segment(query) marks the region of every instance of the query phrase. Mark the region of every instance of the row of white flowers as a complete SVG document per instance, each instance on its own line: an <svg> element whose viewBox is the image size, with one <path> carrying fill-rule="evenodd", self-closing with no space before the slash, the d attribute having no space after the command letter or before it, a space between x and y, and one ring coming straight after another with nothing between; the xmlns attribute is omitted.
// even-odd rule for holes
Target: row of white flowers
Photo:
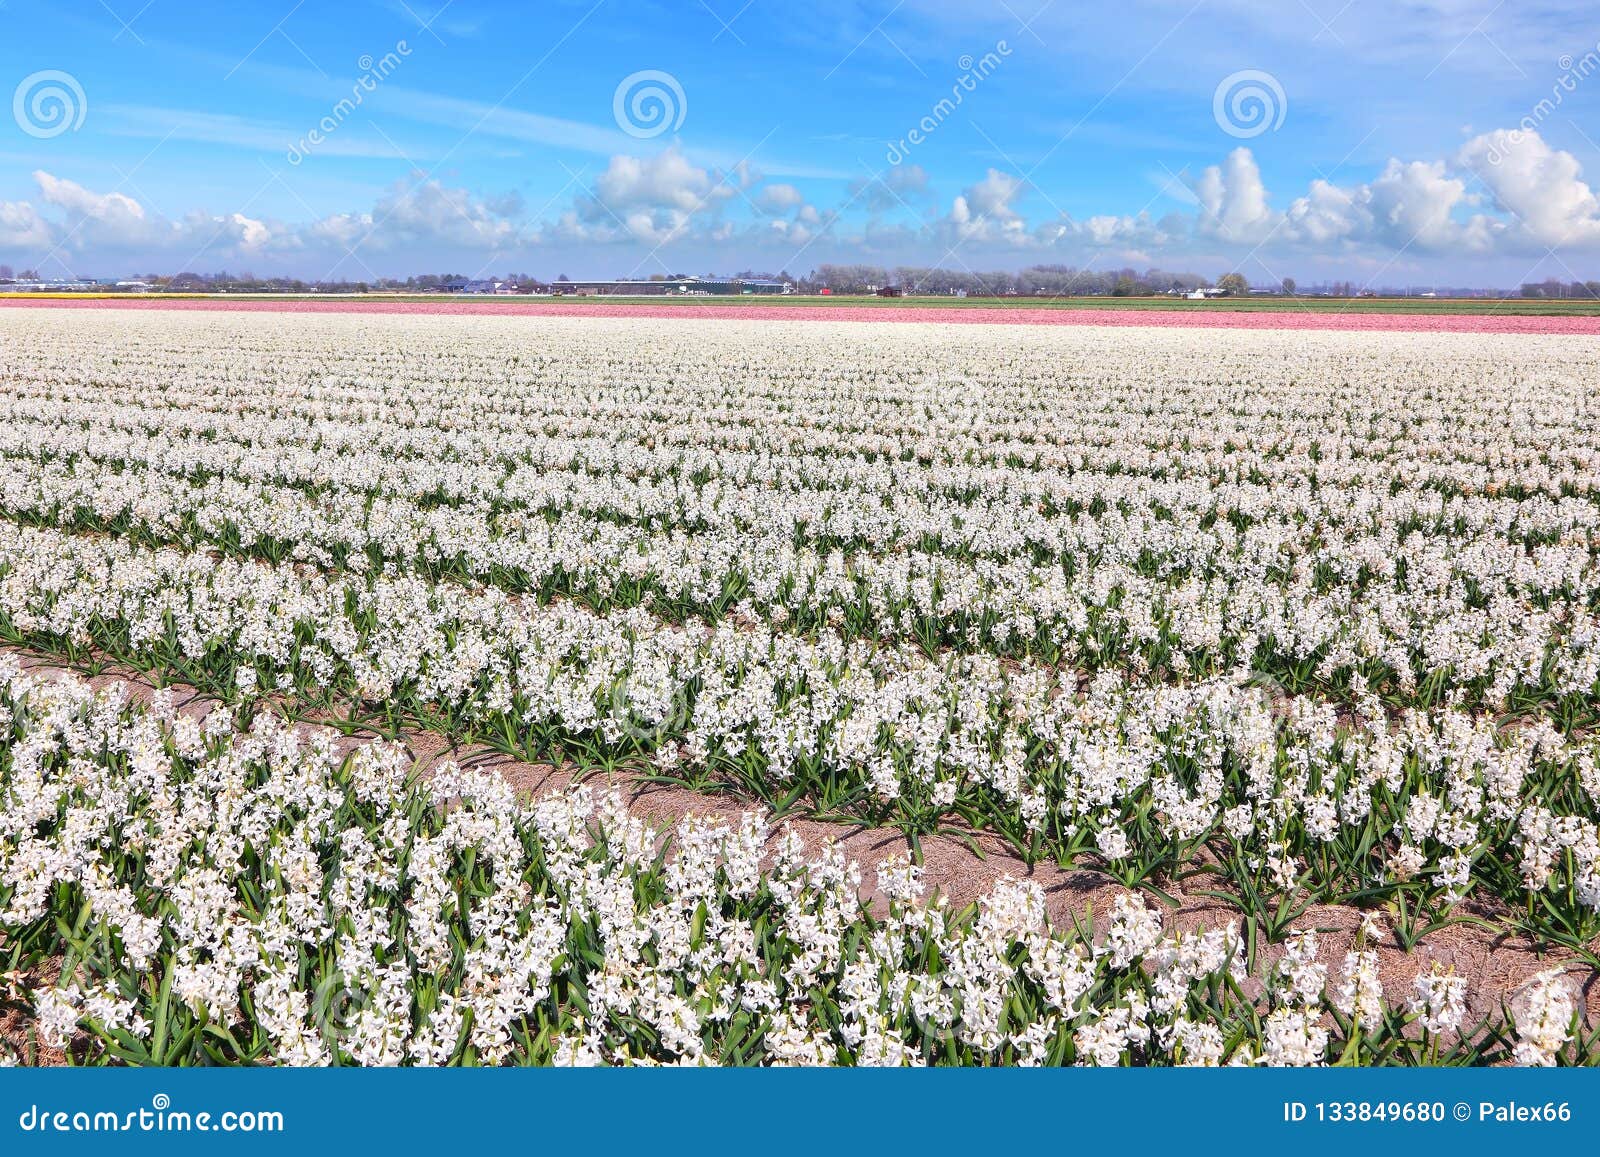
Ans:
<svg viewBox="0 0 1600 1157"><path fill-rule="evenodd" d="M1432 678L1442 687L1473 685L1493 707L1512 697L1591 697L1600 679L1600 620L1591 606L1599 509L1591 502L1483 500L1446 505L1433 493L1377 504L1361 492L1328 488L1301 502L1263 485L1249 500L1225 486L1072 476L1030 495L970 504L924 495L746 485L696 485L667 474L650 481L586 473L542 474L544 493L526 501L433 506L418 498L436 485L437 464L411 459L425 474L396 493L215 475L179 453L143 445L81 451L83 417L63 406L53 429L20 423L0 439L0 512L30 521L133 533L154 541L292 558L327 567L417 572L609 606L639 604L716 618L730 606L793 630L824 624L855 633L1048 657L1054 661L1191 674L1249 661L1284 678L1305 669L1323 686L1360 671L1405 697ZM1217 512L1257 507L1243 533ZM282 447L269 441L252 452L267 463L281 460ZM636 499L643 489L662 505L646 511Z"/></svg>
<svg viewBox="0 0 1600 1157"><path fill-rule="evenodd" d="M885 862L877 877L887 907L875 913L860 900L860 869L829 848L811 857L790 832L770 844L766 819L682 821L667 852L618 798L580 789L526 804L493 775L446 768L424 788L413 783L399 749L377 742L338 759L325 733L309 740L263 712L246 733L220 708L201 721L175 712L170 694L145 709L128 705L121 683L97 694L77 680L40 681L0 662L0 943L12 992L34 1015L32 1047L75 1047L81 1059L143 1062L705 1064L1149 1063L1299 1065L1442 1059L1550 1064L1591 1059L1571 982L1558 967L1535 975L1505 1011L1471 1023L1465 979L1425 966L1405 992L1384 993L1373 926L1364 928L1337 970L1319 961L1317 933L1298 934L1266 977L1249 978L1237 928L1172 935L1136 894L1124 894L1089 934L1051 930L1038 884L1005 880L969 914L924 899L919 870L904 859Z"/></svg>
<svg viewBox="0 0 1600 1157"><path fill-rule="evenodd" d="M292 324L165 317L118 319L91 336L66 330L57 317L29 315L0 354L0 502L11 517L137 530L178 545L249 550L326 565L409 569L594 602L719 616L732 605L790 630L826 624L854 633L1186 677L1248 662L1290 685L1338 694L1357 670L1383 694L1428 705L1461 686L1485 709L1558 704L1564 720L1583 715L1600 679L1595 484L1600 442L1586 396L1597 365L1592 352L1553 340L1410 335L1118 332L1114 347L1092 331L964 327L958 336L927 327L677 327L669 324L471 319L298 319Z"/></svg>
<svg viewBox="0 0 1600 1157"><path fill-rule="evenodd" d="M1342 724L1333 707L1302 696L1281 703L1244 673L1169 687L1104 673L1087 682L1043 664L845 640L826 631L812 640L756 624L673 627L639 609L600 613L570 604L520 604L493 587L475 591L408 578L334 577L304 567L137 547L118 540L0 524L0 625L22 643L91 648L184 678L229 698L282 690L327 707L366 702L474 735L516 737L511 748L537 759L592 746L594 753L651 755L660 769L732 780L775 802L792 793L870 818L908 819L928 831L955 814L1001 830L1031 851L1092 852L1113 864L1170 867L1210 836L1230 841L1241 863L1261 864L1272 887L1289 890L1308 869L1331 895L1427 877L1453 902L1467 893L1474 875L1504 869L1500 894L1549 891L1587 921L1600 914L1600 840L1595 819L1600 738L1564 735L1547 720L1506 731L1493 718L1454 708L1388 714L1369 692Z"/></svg>
<svg viewBox="0 0 1600 1157"><path fill-rule="evenodd" d="M1561 339L1450 335L680 323L573 319L107 314L89 331L71 314L19 310L0 320L0 623L25 644L100 648L233 696L272 691L411 715L531 754L652 755L664 771L737 781L768 799L934 828L950 815L997 828L1030 853L1097 854L1130 874L1184 860L1200 839L1234 840L1243 863L1283 888L1308 873L1333 894L1426 878L1452 899L1498 872L1497 893L1554 889L1572 920L1596 909L1594 746L1582 736L1600 699L1600 425L1587 404L1600 353ZM1498 711L1521 713L1533 726L1502 734Z"/></svg>

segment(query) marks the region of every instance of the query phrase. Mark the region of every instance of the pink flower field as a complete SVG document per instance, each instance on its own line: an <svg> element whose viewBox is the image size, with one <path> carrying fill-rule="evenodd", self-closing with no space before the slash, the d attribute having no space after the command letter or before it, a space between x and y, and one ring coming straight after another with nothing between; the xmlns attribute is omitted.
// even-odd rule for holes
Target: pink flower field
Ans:
<svg viewBox="0 0 1600 1157"><path fill-rule="evenodd" d="M91 298L4 298L0 307L27 308L126 309L470 315L507 314L511 315L669 318L704 320L856 321L955 324L1090 325L1122 327L1187 327L1241 329L1299 329L1581 335L1600 335L1600 317L1540 316L1489 313L1474 315L1407 315L1360 312L1255 312L1211 310L1061 309L1022 307L817 306L671 305L634 302L563 304L546 301L487 301L391 302L364 300L326 300Z"/></svg>

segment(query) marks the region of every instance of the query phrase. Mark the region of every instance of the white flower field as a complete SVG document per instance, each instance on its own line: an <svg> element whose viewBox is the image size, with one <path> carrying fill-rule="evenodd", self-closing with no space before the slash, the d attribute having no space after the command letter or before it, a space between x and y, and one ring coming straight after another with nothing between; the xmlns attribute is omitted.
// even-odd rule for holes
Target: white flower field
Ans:
<svg viewBox="0 0 1600 1157"><path fill-rule="evenodd" d="M95 1063L1582 1064L1600 1061L1600 549L1600 344L1583 336L616 318L121 311L0 311L0 1018L6 1059ZM530 798L486 770L416 772L399 741L419 733L596 781ZM949 904L919 866L931 840L982 842L1008 877L972 909ZM1518 946L1532 964L1494 995L1478 994L1433 944L1468 932ZM617 784L670 783L747 808L743 821L687 816L669 833L643 822ZM866 868L783 829L797 819L885 829L896 853ZM1088 872L1121 890L1110 909L1052 920L1038 872ZM1331 960L1318 911L1359 913L1359 929ZM130 690L140 680L204 696L204 717ZM1204 928L1177 915L1197 895L1212 907ZM83 678L30 675L46 659Z"/></svg>

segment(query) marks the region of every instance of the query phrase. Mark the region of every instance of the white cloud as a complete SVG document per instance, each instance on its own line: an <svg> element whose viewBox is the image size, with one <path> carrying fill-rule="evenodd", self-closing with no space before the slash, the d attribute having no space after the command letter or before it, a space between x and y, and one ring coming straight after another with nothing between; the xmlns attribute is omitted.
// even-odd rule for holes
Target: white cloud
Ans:
<svg viewBox="0 0 1600 1157"><path fill-rule="evenodd" d="M1084 222L1082 228L1083 235L1096 245L1109 245L1123 241L1142 232L1140 222L1133 218L1102 215L1091 217Z"/></svg>
<svg viewBox="0 0 1600 1157"><path fill-rule="evenodd" d="M1542 247L1585 246L1600 243L1600 200L1581 176L1581 165L1570 152L1553 149L1536 131L1499 130L1473 138L1461 151L1459 163L1477 175L1490 192L1496 207L1514 217L1507 227L1508 233Z"/></svg>
<svg viewBox="0 0 1600 1157"><path fill-rule="evenodd" d="M780 211L787 211L803 204L804 196L795 186L787 184L774 184L763 187L758 201L763 207Z"/></svg>
<svg viewBox="0 0 1600 1157"><path fill-rule="evenodd" d="M1149 251L1159 250L1184 242L1190 233L1190 220L1175 213L1155 221L1147 211L1134 216L1098 215L1079 221L1067 215L1041 225L1034 230L1033 237L1038 244L1048 247L1086 246L1094 250L1096 256L1114 256L1122 260L1137 263L1150 263L1153 259Z"/></svg>
<svg viewBox="0 0 1600 1157"><path fill-rule="evenodd" d="M0 201L0 247L19 250L46 249L52 245L53 230L49 224L39 213L29 201Z"/></svg>
<svg viewBox="0 0 1600 1157"><path fill-rule="evenodd" d="M687 236L698 221L712 238L721 224L716 219L725 201L739 194L719 172L695 166L676 144L661 153L644 158L621 154L614 156L589 193L580 194L555 225L551 235L564 240L602 242L629 239L655 246Z"/></svg>
<svg viewBox="0 0 1600 1157"><path fill-rule="evenodd" d="M118 192L94 193L73 181L57 177L40 169L33 174L44 202L65 212L69 231L79 248L89 244L99 244L114 248L149 242L156 239L153 224L147 217L143 207L134 199Z"/></svg>
<svg viewBox="0 0 1600 1157"><path fill-rule="evenodd" d="M520 195L487 196L415 176L384 191L370 208L292 223L237 213L218 215L200 209L171 220L121 191L100 192L53 173L37 171L38 198L0 202L0 258L14 264L60 242L63 254L142 254L185 262L312 254L294 267L348 250L405 255L422 267L456 252L511 252L548 247L630 243L652 249L670 242L692 242L737 263L759 246L826 239L837 255L855 249L860 260L927 260L949 246L1053 252L1073 261L1115 256L1130 263L1233 260L1250 250L1387 269L1398 253L1520 257L1552 247L1600 249L1600 196L1584 179L1577 159L1527 130L1483 133L1447 160L1390 160L1369 181L1344 184L1318 178L1279 211L1250 148L1236 148L1193 183L1195 208L1153 219L1148 212L1030 218L1022 211L1027 183L993 167L951 199L943 216L927 194L912 213L879 214L878 207L898 205L901 194L924 194L930 183L924 170L905 164L873 178L850 180L834 211L820 210L792 183L768 183L752 169L724 171L696 163L677 145L647 157L619 153L563 213L516 228L525 208ZM749 205L737 186L749 183Z"/></svg>
<svg viewBox="0 0 1600 1157"><path fill-rule="evenodd" d="M449 188L436 180L426 180L410 187L398 182L377 204L374 211L378 218L378 232L387 243L444 242L469 248L487 248L510 240L516 232L513 224L491 210L485 203L463 188Z"/></svg>
<svg viewBox="0 0 1600 1157"><path fill-rule="evenodd" d="M1324 179L1313 180L1307 195L1294 201L1287 212L1289 235L1312 244L1325 246L1343 242L1353 236L1366 231L1370 226L1371 214L1358 191L1339 187Z"/></svg>
<svg viewBox="0 0 1600 1157"><path fill-rule="evenodd" d="M1412 244L1424 250L1441 250L1464 245L1482 249L1484 241L1481 225L1464 225L1453 216L1458 207L1466 204L1466 183L1448 172L1445 162L1403 162L1391 158L1381 175L1361 192L1370 212L1371 234L1361 239L1403 249Z"/></svg>
<svg viewBox="0 0 1600 1157"><path fill-rule="evenodd" d="M1253 244L1265 241L1279 225L1280 217L1271 210L1259 168L1250 149L1240 146L1229 154L1222 165L1208 167L1197 182L1194 191L1200 203L1200 214L1197 224L1199 233L1226 242Z"/></svg>
<svg viewBox="0 0 1600 1157"><path fill-rule="evenodd" d="M150 213L134 198L116 191L99 194L77 183L41 170L34 174L44 202L63 211L62 248L78 253L143 251L186 254L198 250L245 256L257 255L274 248L294 246L284 227L238 213L216 216L200 210L191 211L179 221L170 221Z"/></svg>
<svg viewBox="0 0 1600 1157"><path fill-rule="evenodd" d="M224 248L232 250L242 255L250 255L264 251L277 240L277 236L265 221L248 217L240 213L234 213L220 218L214 218L203 215L192 215L186 220L194 230L211 229L213 237L224 243Z"/></svg>
<svg viewBox="0 0 1600 1157"><path fill-rule="evenodd" d="M1011 202L1020 195L1024 187L1022 180L1007 173L991 168L984 179L966 190L965 198L972 211L980 215L1006 221L1013 219L1019 215L1011 208Z"/></svg>
<svg viewBox="0 0 1600 1157"><path fill-rule="evenodd" d="M414 182L398 181L380 197L370 212L359 214L335 214L313 223L295 243L313 242L330 243L342 249L369 247L376 251L431 245L441 245L478 251L509 245L516 240L517 227L487 202L463 188L449 188L434 178Z"/></svg>
<svg viewBox="0 0 1600 1157"><path fill-rule="evenodd" d="M675 146L649 159L617 154L595 182L594 196L613 212L638 208L663 208L685 213L697 212L713 201L733 196L735 192L708 170L694 166L679 148Z"/></svg>
<svg viewBox="0 0 1600 1157"><path fill-rule="evenodd" d="M1021 179L991 167L984 178L954 198L950 212L943 222L944 232L954 241L1005 242L1009 244L1027 244L1029 240L1026 223L1012 204L1025 192L1026 185Z"/></svg>
<svg viewBox="0 0 1600 1157"><path fill-rule="evenodd" d="M134 198L119 192L100 193L42 170L35 174L43 202L63 214L59 229L64 250L81 254L132 252L167 255L187 263L207 256L222 260L312 250L337 255L351 248L392 251L431 246L480 251L514 243L517 231L507 212L521 203L515 197L486 201L464 189L448 187L436 180L399 181L380 196L370 211L334 214L294 226L237 212L219 215L196 209L173 221L151 213ZM51 233L51 225L25 203L0 203L0 245L36 244Z"/></svg>

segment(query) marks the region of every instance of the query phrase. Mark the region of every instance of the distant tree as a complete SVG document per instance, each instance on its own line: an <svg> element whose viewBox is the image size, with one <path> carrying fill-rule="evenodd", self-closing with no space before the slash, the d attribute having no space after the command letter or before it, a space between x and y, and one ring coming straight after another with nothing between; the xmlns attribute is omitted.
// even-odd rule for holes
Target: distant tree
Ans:
<svg viewBox="0 0 1600 1157"><path fill-rule="evenodd" d="M1134 280L1127 276L1120 276L1115 283L1113 290L1113 296L1120 297L1127 297L1134 296L1138 288Z"/></svg>
<svg viewBox="0 0 1600 1157"><path fill-rule="evenodd" d="M565 283L571 280L566 274L563 273L558 275L557 280L559 282Z"/></svg>
<svg viewBox="0 0 1600 1157"><path fill-rule="evenodd" d="M14 276L12 268L8 265L0 264L0 278L10 279Z"/></svg>
<svg viewBox="0 0 1600 1157"><path fill-rule="evenodd" d="M1241 273L1234 272L1225 275L1217 281L1217 288L1227 295L1242 295L1248 291L1248 283L1246 279Z"/></svg>
<svg viewBox="0 0 1600 1157"><path fill-rule="evenodd" d="M1296 290L1297 286L1295 279L1288 277L1282 279L1281 286L1283 293L1288 296L1293 296Z"/></svg>

